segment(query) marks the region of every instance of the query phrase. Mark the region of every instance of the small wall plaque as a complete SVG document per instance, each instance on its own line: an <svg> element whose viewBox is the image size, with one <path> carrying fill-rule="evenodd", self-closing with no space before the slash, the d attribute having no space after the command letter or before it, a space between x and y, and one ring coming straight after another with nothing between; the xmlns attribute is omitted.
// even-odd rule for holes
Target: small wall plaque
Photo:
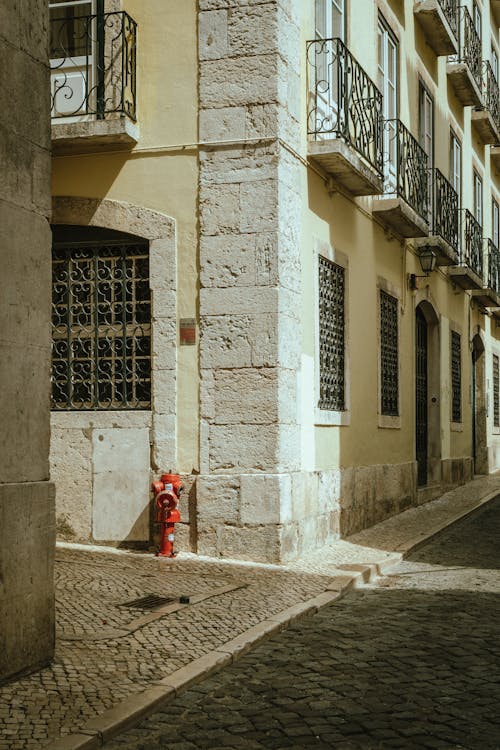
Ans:
<svg viewBox="0 0 500 750"><path fill-rule="evenodd" d="M196 342L196 320L193 318L188 318L184 319L180 319L180 345L194 345Z"/></svg>

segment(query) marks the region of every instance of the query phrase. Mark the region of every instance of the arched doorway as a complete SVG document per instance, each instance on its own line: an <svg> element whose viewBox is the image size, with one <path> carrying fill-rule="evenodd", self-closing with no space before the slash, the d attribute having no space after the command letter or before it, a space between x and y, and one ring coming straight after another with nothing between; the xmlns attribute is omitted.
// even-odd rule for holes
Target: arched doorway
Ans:
<svg viewBox="0 0 500 750"><path fill-rule="evenodd" d="M479 334L473 336L472 345L472 448L475 474L488 474L488 464L486 414L485 375L485 349L484 344Z"/></svg>
<svg viewBox="0 0 500 750"><path fill-rule="evenodd" d="M415 314L415 452L417 464L417 486L423 486L441 481L440 408L440 368L439 321L433 306L425 300L417 306Z"/></svg>

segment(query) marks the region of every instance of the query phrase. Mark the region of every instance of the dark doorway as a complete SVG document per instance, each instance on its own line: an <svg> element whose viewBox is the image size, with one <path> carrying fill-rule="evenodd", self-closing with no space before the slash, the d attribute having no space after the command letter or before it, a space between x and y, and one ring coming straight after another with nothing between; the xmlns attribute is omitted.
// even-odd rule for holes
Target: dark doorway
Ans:
<svg viewBox="0 0 500 750"><path fill-rule="evenodd" d="M416 310L416 333L415 337L416 347L415 355L416 371L415 385L416 401L416 449L417 471L417 486L423 486L427 484L428 433L428 334L427 321L419 306Z"/></svg>
<svg viewBox="0 0 500 750"><path fill-rule="evenodd" d="M486 414L485 377L485 352L484 345L480 337L477 333L473 338L472 345L472 448L475 474L488 474L488 469Z"/></svg>

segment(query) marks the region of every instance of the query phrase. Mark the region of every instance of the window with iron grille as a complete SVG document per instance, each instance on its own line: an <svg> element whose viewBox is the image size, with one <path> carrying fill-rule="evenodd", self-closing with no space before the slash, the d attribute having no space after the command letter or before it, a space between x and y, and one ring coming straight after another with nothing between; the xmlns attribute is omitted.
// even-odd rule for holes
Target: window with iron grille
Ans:
<svg viewBox="0 0 500 750"><path fill-rule="evenodd" d="M494 427L500 427L500 389L499 358L497 355L493 355L493 407Z"/></svg>
<svg viewBox="0 0 500 750"><path fill-rule="evenodd" d="M341 411L345 411L345 329L344 308L345 274L344 268L320 255L319 260L319 359L320 380L319 409Z"/></svg>
<svg viewBox="0 0 500 750"><path fill-rule="evenodd" d="M108 236L105 242L66 242L53 244L52 322L53 351L52 356L52 409L57 410L98 410L149 409L151 404L151 336L148 244L140 241L113 241Z"/></svg>
<svg viewBox="0 0 500 750"><path fill-rule="evenodd" d="M452 330L451 335L451 378L452 400L452 422L461 422L461 335Z"/></svg>
<svg viewBox="0 0 500 750"><path fill-rule="evenodd" d="M399 366L398 355L398 299L380 289L380 364L381 370L380 374L381 392L381 415L398 416L399 410L399 393L398 370Z"/></svg>

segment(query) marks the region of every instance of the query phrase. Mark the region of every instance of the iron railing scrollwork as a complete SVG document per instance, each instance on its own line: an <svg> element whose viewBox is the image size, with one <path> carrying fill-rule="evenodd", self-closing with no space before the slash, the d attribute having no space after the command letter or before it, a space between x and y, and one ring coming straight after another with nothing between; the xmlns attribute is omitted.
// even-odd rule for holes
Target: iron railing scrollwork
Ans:
<svg viewBox="0 0 500 750"><path fill-rule="evenodd" d="M451 331L451 381L452 401L451 405L452 421L456 423L461 423L461 374L462 370L461 361L461 337L459 333L455 331Z"/></svg>
<svg viewBox="0 0 500 750"><path fill-rule="evenodd" d="M457 38L458 36L458 24L459 2L458 0L438 0L439 4L448 23L452 31Z"/></svg>
<svg viewBox="0 0 500 750"><path fill-rule="evenodd" d="M488 288L500 295L500 252L491 239L487 239L487 246L488 268L488 280L487 284Z"/></svg>
<svg viewBox="0 0 500 750"><path fill-rule="evenodd" d="M344 268L327 259L320 255L318 259L319 317L319 329L320 389L318 405L320 409L339 411L345 410L345 318L344 310L345 278Z"/></svg>
<svg viewBox="0 0 500 750"><path fill-rule="evenodd" d="M435 168L431 172L432 182L432 189L431 193L432 201L432 205L430 213L431 235L440 236L454 251L458 251L459 243L459 227L458 216L459 202L458 195L449 181L447 180L439 169Z"/></svg>
<svg viewBox="0 0 500 750"><path fill-rule="evenodd" d="M460 264L467 266L482 279L483 275L483 247L482 228L471 212L467 209L461 210L461 236L460 259Z"/></svg>
<svg viewBox="0 0 500 750"><path fill-rule="evenodd" d="M423 219L427 220L428 216L429 188L428 181L427 154L417 141L399 119L384 121L384 155L385 159L384 192L387 196L393 194L404 199Z"/></svg>
<svg viewBox="0 0 500 750"><path fill-rule="evenodd" d="M53 118L94 116L99 120L113 114L126 114L131 120L136 121L136 52L137 24L125 11L75 17L51 18L50 56L52 89L51 94L51 114Z"/></svg>
<svg viewBox="0 0 500 750"><path fill-rule="evenodd" d="M399 363L398 340L398 299L381 289L380 294L380 373L381 387L380 406L382 415L397 416L399 412Z"/></svg>
<svg viewBox="0 0 500 750"><path fill-rule="evenodd" d="M382 95L377 87L340 39L316 39L307 43L307 60L310 102L308 106L308 116L307 120L308 134L318 140L333 138L342 139L352 147L382 176L383 170L382 123Z"/></svg>
<svg viewBox="0 0 500 750"><path fill-rule="evenodd" d="M151 297L149 285L149 254L147 244L138 242L130 244L108 243L104 245L71 243L53 247L52 318L52 409L57 410L92 410L149 409L151 405Z"/></svg>
<svg viewBox="0 0 500 750"><path fill-rule="evenodd" d="M495 427L500 427L500 360L498 355L493 354L493 422Z"/></svg>
<svg viewBox="0 0 500 750"><path fill-rule="evenodd" d="M489 61L483 61L483 67L484 71L483 80L483 99L484 109L489 111L497 129L500 130L500 92L498 84L491 65Z"/></svg>
<svg viewBox="0 0 500 750"><path fill-rule="evenodd" d="M448 58L450 62L463 63L467 65L480 91L482 88L482 50L481 39L475 27L474 22L469 11L466 6L461 6L459 10L458 39L459 55L453 55Z"/></svg>

